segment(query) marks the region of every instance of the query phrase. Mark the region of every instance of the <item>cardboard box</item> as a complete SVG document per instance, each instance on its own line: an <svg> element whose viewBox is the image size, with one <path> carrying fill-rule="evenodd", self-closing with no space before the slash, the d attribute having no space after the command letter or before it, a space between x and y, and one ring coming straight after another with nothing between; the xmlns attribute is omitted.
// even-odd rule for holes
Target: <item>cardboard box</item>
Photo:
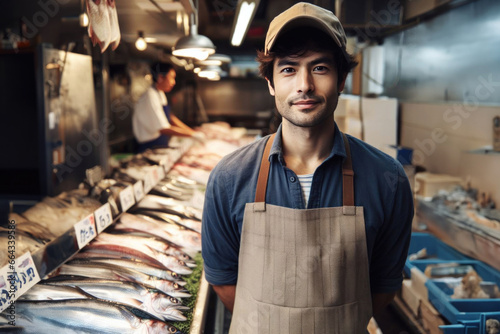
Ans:
<svg viewBox="0 0 500 334"><path fill-rule="evenodd" d="M416 294L423 300L428 300L428 292L427 288L425 284L428 278L426 277L424 273L419 270L419 269L415 267L411 269L411 279L412 285L411 285L414 292Z"/></svg>
<svg viewBox="0 0 500 334"><path fill-rule="evenodd" d="M438 7L450 2L452 0L404 0L404 20L407 20L423 14L432 10Z"/></svg>
<svg viewBox="0 0 500 334"><path fill-rule="evenodd" d="M413 289L411 280L406 278L403 282L401 293L402 293L402 298L410 310L411 310L415 317L419 317L419 310L421 298L419 296Z"/></svg>
<svg viewBox="0 0 500 334"><path fill-rule="evenodd" d="M444 174L436 174L425 172L415 174L415 194L425 197L431 197L437 194L441 190L451 191L457 186L462 184L463 182L461 178L448 175Z"/></svg>

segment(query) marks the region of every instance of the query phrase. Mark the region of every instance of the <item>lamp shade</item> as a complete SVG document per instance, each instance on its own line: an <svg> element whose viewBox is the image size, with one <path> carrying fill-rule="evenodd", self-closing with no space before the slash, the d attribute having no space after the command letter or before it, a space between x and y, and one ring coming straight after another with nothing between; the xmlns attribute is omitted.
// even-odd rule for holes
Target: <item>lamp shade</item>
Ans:
<svg viewBox="0 0 500 334"><path fill-rule="evenodd" d="M195 58L201 60L208 58L208 56L215 53L215 47L211 40L205 36L196 34L190 34L190 35L182 37L176 42L171 53L176 56L183 57Z"/></svg>

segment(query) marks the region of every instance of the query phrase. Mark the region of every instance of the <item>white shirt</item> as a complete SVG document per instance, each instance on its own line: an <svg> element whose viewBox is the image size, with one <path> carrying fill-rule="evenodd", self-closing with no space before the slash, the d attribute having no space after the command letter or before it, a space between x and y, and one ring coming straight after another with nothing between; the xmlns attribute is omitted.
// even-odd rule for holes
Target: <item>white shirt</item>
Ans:
<svg viewBox="0 0 500 334"><path fill-rule="evenodd" d="M136 139L139 143L147 142L155 139L160 136L160 130L166 128L170 128L170 125L162 107L167 105L167 100L165 94L152 86L141 96L135 106L132 120L133 132Z"/></svg>

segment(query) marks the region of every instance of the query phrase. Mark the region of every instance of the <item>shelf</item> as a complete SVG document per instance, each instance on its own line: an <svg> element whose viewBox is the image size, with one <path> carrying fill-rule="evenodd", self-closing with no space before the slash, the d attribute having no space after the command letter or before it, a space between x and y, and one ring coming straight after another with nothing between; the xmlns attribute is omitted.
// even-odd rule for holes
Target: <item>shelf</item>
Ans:
<svg viewBox="0 0 500 334"><path fill-rule="evenodd" d="M93 212L89 212L87 217L79 222L75 222L74 226L64 233L32 253L17 254L13 252L13 264L8 264L0 269L0 294L10 298L0 298L0 313L7 309L9 305L42 279L49 275L70 259L99 234L117 221L122 213L127 211L157 184L193 144L193 140L185 140L176 150L170 150L168 159L147 174L144 180L140 180L124 189L119 193L120 207L125 209L113 217L108 203L104 204L98 209ZM15 232L15 223L11 229ZM145 192L144 185L149 187Z"/></svg>
<svg viewBox="0 0 500 334"><path fill-rule="evenodd" d="M476 154L491 155L495 155L500 156L500 151L497 151L493 150L492 146L486 146L484 147L468 151L467 152L467 153Z"/></svg>

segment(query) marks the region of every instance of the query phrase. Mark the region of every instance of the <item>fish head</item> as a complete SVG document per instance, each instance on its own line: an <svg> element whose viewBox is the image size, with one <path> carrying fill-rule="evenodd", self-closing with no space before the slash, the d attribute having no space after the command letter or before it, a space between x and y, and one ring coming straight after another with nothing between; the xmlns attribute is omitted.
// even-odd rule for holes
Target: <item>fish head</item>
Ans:
<svg viewBox="0 0 500 334"><path fill-rule="evenodd" d="M182 332L175 327L164 322L153 320L148 320L147 322L146 320L147 326L147 331L143 333L146 334L163 334L167 333L178 334L183 334Z"/></svg>

